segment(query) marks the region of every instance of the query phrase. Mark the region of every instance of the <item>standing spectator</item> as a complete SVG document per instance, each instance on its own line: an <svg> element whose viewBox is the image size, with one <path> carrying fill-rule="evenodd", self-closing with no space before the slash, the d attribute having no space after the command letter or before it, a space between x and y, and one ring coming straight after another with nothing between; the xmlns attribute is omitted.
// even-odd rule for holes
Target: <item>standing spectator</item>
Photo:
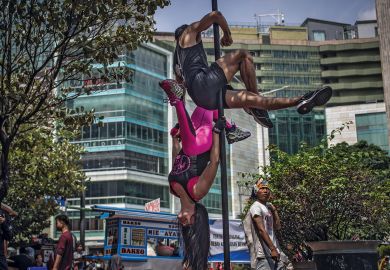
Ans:
<svg viewBox="0 0 390 270"><path fill-rule="evenodd" d="M37 267L45 267L46 265L43 261L43 257L41 253L37 253L35 256L34 266Z"/></svg>
<svg viewBox="0 0 390 270"><path fill-rule="evenodd" d="M69 224L69 220L67 216L62 214L55 217L56 225L57 230L61 231L61 235L58 242L55 253L56 253L53 270L68 270L72 269L74 244L73 243L73 236L70 231Z"/></svg>
<svg viewBox="0 0 390 270"><path fill-rule="evenodd" d="M10 228L10 222L9 224L10 219L8 214L0 208L0 269L8 269L6 257L6 245L7 241L11 241L12 235Z"/></svg>
<svg viewBox="0 0 390 270"><path fill-rule="evenodd" d="M29 255L27 250L25 247L21 247L19 251L20 254L12 257L10 259L14 262L13 265L15 267L19 269L20 270L26 270L34 265L33 261Z"/></svg>
<svg viewBox="0 0 390 270"><path fill-rule="evenodd" d="M85 265L84 258L82 258L88 254L83 250L83 245L79 242L77 242L76 245L76 250L73 254L74 262L74 268L75 270L79 270L84 269Z"/></svg>
<svg viewBox="0 0 390 270"><path fill-rule="evenodd" d="M282 259L287 265L288 261L287 257L281 250L278 242L276 238L275 230L279 230L281 227L279 216L275 207L269 202L271 193L267 182L261 179L256 184L253 189L252 195L256 200L249 209L244 221L244 229L251 258L251 267L257 270L276 270L285 269L284 263L279 259Z"/></svg>

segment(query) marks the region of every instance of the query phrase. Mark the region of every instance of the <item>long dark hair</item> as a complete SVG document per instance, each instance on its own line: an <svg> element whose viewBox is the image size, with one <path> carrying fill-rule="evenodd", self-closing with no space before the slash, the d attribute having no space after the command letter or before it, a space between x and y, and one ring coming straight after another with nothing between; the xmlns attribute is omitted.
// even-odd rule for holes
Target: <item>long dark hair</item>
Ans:
<svg viewBox="0 0 390 270"><path fill-rule="evenodd" d="M210 245L210 232L208 214L206 207L199 203L195 203L195 212L194 216L195 220L193 224L188 226L183 226L179 221L179 228L181 229L184 246L184 256L182 264L185 268L189 268L192 270L206 270L208 266L208 260Z"/></svg>

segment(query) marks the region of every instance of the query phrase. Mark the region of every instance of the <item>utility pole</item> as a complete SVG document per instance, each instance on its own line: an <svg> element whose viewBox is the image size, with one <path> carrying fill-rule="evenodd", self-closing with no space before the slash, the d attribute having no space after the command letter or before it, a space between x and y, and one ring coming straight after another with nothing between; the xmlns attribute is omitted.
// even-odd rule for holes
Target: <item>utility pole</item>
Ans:
<svg viewBox="0 0 390 270"><path fill-rule="evenodd" d="M221 175L222 208L223 229L224 265L224 270L230 270L230 252L229 229L229 222L228 199L228 187L227 178L226 155L225 130L222 131L219 136L220 140L220 153ZM214 37L214 44L215 60L217 60L221 57L220 42L219 29L219 25L214 23L213 27ZM218 90L218 116L220 120L224 116L223 99L223 89ZM217 0L212 0L212 11L218 11L218 5Z"/></svg>
<svg viewBox="0 0 390 270"><path fill-rule="evenodd" d="M85 190L83 187L80 198L80 227L80 239L79 239L83 247L84 250L85 248ZM82 182L82 186L84 187L85 181L83 178Z"/></svg>

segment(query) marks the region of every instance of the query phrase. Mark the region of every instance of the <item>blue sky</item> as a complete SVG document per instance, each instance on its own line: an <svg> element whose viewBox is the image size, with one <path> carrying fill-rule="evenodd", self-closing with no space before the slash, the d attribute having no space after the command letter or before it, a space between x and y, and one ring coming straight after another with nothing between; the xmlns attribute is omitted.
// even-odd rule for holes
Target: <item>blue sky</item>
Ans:
<svg viewBox="0 0 390 270"><path fill-rule="evenodd" d="M229 23L246 22L255 23L254 14L264 14L275 13L278 9L285 14L285 22L288 24L300 24L308 17L345 23L349 23L353 24L357 20L375 19L375 0L218 0L218 5L219 9L225 16ZM199 20L202 16L211 11L211 0L171 0L171 5L157 11L155 16L157 31L174 31L175 28L183 24ZM273 21L269 18L268 21Z"/></svg>

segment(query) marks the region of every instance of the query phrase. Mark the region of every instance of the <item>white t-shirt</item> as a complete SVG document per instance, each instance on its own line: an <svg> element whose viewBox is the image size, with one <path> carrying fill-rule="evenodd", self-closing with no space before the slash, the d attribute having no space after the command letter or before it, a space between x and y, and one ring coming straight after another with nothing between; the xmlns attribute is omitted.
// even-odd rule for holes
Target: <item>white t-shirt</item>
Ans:
<svg viewBox="0 0 390 270"><path fill-rule="evenodd" d="M256 216L261 216L259 217L263 219L263 221L266 231L274 245L277 249L279 253L280 252L280 248L275 234L273 223L274 223L273 218L272 212L264 205L257 201L255 201L250 208L250 212L252 219ZM260 258L271 257L271 253L270 250L265 242L260 237L260 241L261 245L257 253L257 258Z"/></svg>

